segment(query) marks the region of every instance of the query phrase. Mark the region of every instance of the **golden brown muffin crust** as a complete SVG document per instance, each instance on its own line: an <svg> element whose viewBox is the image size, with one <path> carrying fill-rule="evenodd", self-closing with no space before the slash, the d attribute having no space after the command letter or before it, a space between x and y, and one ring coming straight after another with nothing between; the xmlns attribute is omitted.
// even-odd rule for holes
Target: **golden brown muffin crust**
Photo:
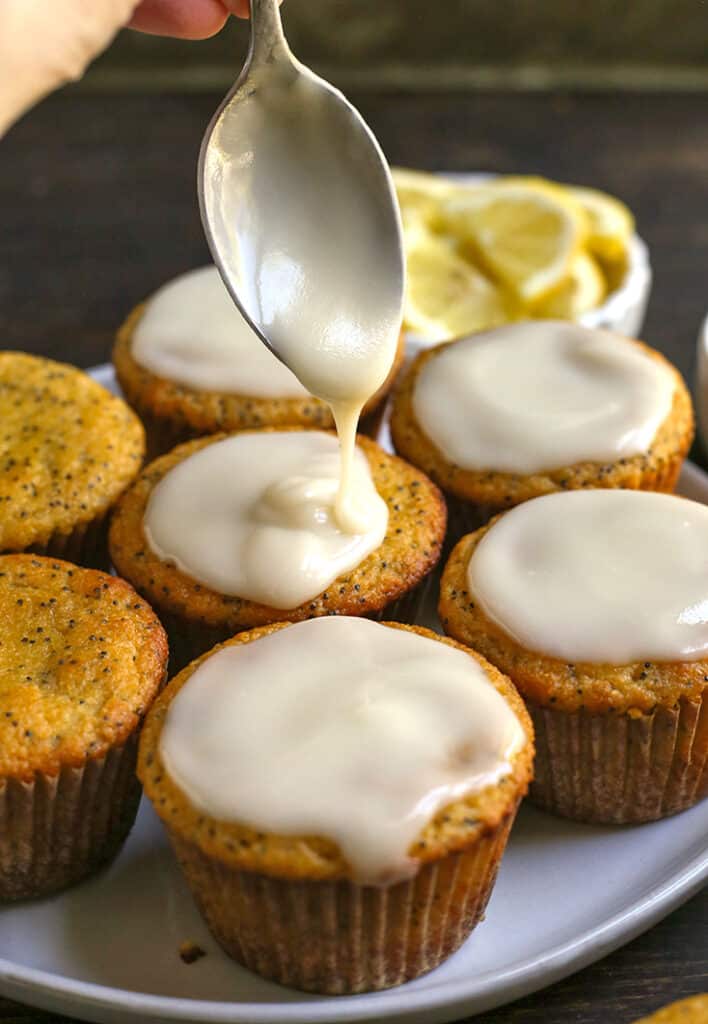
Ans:
<svg viewBox="0 0 708 1024"><path fill-rule="evenodd" d="M394 398L391 422L392 437L396 451L425 472L445 491L463 500L500 510L547 493L586 488L620 488L673 491L682 463L690 448L694 434L694 417L690 395L680 374L660 353L638 341L622 338L636 345L646 355L669 368L674 376L676 385L671 412L659 428L651 445L646 453L605 463L584 462L539 473L524 475L488 470L468 470L450 462L425 433L415 417L413 397L418 378L427 363L437 357L450 342L420 353L400 382Z"/></svg>
<svg viewBox="0 0 708 1024"><path fill-rule="evenodd" d="M708 1020L708 994L700 994L671 1004L662 1008L651 1015L635 1022L635 1024L705 1024Z"/></svg>
<svg viewBox="0 0 708 1024"><path fill-rule="evenodd" d="M334 840L314 836L281 836L261 833L244 825L213 820L193 807L165 769L159 754L160 735L172 700L202 662L224 647L251 642L293 624L280 622L239 634L195 661L175 677L156 701L146 720L140 743L138 773L147 795L170 830L199 847L203 853L231 867L289 879L332 880L351 877L351 870ZM498 826L526 792L531 776L533 757L533 728L523 702L509 680L476 653L427 629L395 623L382 623L387 627L406 630L462 650L481 665L491 683L507 700L523 726L528 741L513 759L511 773L499 782L452 804L439 812L410 847L409 854L422 864L466 848Z"/></svg>
<svg viewBox="0 0 708 1024"><path fill-rule="evenodd" d="M136 409L170 424L182 440L219 432L274 427L294 426L330 429L335 425L328 404L313 397L291 398L272 398L199 390L157 375L137 362L132 355L133 334L147 306L143 303L133 310L119 330L113 352L113 360L119 382L128 403ZM393 367L383 385L367 403L363 411L364 417L376 409L387 395L402 364L405 352L403 334L401 333Z"/></svg>
<svg viewBox="0 0 708 1024"><path fill-rule="evenodd" d="M144 431L138 419L125 403L111 394L80 370L61 363L16 352L0 351L0 551L17 551L47 542L54 533L70 533L80 524L90 523L104 515L139 471L145 451Z"/></svg>
<svg viewBox="0 0 708 1024"><path fill-rule="evenodd" d="M383 543L352 571L336 579L322 594L292 610L276 609L240 598L222 595L197 582L173 566L163 563L147 543L142 522L151 492L166 473L183 460L208 445L224 439L226 434L187 442L149 465L119 503L110 525L109 542L111 557L119 573L129 579L139 592L158 607L208 627L224 628L234 632L277 621L294 621L329 614L365 615L380 610L417 584L438 562L445 532L446 508L440 491L424 475L400 459L389 455L367 437L360 436L357 443L368 459L375 486L388 505L389 523Z"/></svg>
<svg viewBox="0 0 708 1024"><path fill-rule="evenodd" d="M0 620L4 623L0 645L0 778L30 779L35 772L54 775L64 766L80 766L89 758L97 758L125 740L136 728L164 680L167 661L167 638L155 614L124 580L55 559L21 554L0 556Z"/></svg>
<svg viewBox="0 0 708 1024"><path fill-rule="evenodd" d="M641 713L652 711L657 705L671 708L681 699L700 700L708 682L708 661L666 662L649 661L620 665L588 663L570 663L526 649L486 616L467 585L467 567L475 549L482 538L497 520L493 519L490 524L463 538L453 550L442 575L439 614L445 632L477 650L512 679L524 698L537 705L567 712L583 710L592 713L616 712Z"/></svg>

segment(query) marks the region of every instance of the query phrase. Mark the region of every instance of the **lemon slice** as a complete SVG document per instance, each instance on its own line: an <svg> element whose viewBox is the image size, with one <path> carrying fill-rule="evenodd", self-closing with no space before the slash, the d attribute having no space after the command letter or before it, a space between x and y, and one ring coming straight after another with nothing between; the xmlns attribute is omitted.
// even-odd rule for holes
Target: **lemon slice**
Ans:
<svg viewBox="0 0 708 1024"><path fill-rule="evenodd" d="M508 322L510 318L509 303L503 293L472 264L459 255L451 241L428 234L425 238L419 238L418 244L407 251L407 281L404 322L407 329L433 341L441 341L482 330Z"/></svg>
<svg viewBox="0 0 708 1024"><path fill-rule="evenodd" d="M483 266L511 290L523 304L536 303L557 289L569 275L571 266L584 240L587 229L584 216L574 203L561 200L550 189L518 183L493 183L477 189L469 196L457 194L444 203L444 220L446 229L471 245Z"/></svg>
<svg viewBox="0 0 708 1024"><path fill-rule="evenodd" d="M620 200L595 189L575 186L565 186L566 191L579 202L587 213L589 224L588 249L600 258L612 263L623 262L626 257L628 245L635 228L634 218L631 212Z"/></svg>
<svg viewBox="0 0 708 1024"><path fill-rule="evenodd" d="M607 284L604 276L595 260L582 250L575 258L571 266L570 274L557 290L534 309L534 315L546 318L568 319L575 320L583 313L600 305L607 294Z"/></svg>
<svg viewBox="0 0 708 1024"><path fill-rule="evenodd" d="M404 229L408 228L415 231L420 224L427 228L436 229L440 222L441 203L459 190L460 186L438 175L402 168L392 168L392 175L398 198Z"/></svg>

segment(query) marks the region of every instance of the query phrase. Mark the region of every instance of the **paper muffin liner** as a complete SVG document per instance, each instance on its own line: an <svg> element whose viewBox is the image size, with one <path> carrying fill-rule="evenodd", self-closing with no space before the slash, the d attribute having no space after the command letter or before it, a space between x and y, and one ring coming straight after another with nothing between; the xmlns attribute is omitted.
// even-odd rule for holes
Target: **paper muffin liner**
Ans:
<svg viewBox="0 0 708 1024"><path fill-rule="evenodd" d="M438 563L417 585L380 611L372 616L376 621L391 621L414 625L430 626L436 614L442 571L442 563Z"/></svg>
<svg viewBox="0 0 708 1024"><path fill-rule="evenodd" d="M153 607L168 635L170 655L170 676L174 675L192 661L242 630L233 630L209 626L165 610L152 600ZM380 621L395 621L410 624L429 624L431 612L434 616L437 604L441 568L437 567L413 588L380 610L365 616Z"/></svg>
<svg viewBox="0 0 708 1024"><path fill-rule="evenodd" d="M244 966L270 980L308 992L341 995L386 989L410 980L433 969L458 949L484 914L516 811L516 805L495 830L477 840L470 848L422 866L412 879L385 888L341 882L283 880L231 868L207 856L196 846L171 832L170 838L191 891L213 935L226 952Z"/></svg>
<svg viewBox="0 0 708 1024"><path fill-rule="evenodd" d="M571 713L535 706L527 701L536 734L535 776L530 789L531 799L544 808L561 816L588 823L629 824L653 821L685 810L708 794L708 700L698 701L681 700L674 708L657 707L651 714L593 714L583 711Z"/></svg>
<svg viewBox="0 0 708 1024"><path fill-rule="evenodd" d="M479 505L459 498L446 492L445 497L448 512L447 529L443 552L443 560L445 560L459 540L466 535L479 529L487 523L491 517L497 513L499 509L490 505Z"/></svg>
<svg viewBox="0 0 708 1024"><path fill-rule="evenodd" d="M166 453L178 445L200 436L200 432L191 427L185 420L176 418L172 419L155 415L151 407L147 404L141 401L139 394L132 394L125 399L140 419L145 430L146 440L146 463Z"/></svg>
<svg viewBox="0 0 708 1024"><path fill-rule="evenodd" d="M41 897L75 883L102 867L118 853L132 826L137 812L141 789L135 773L137 738L135 733L124 745L112 748L105 756L89 760L81 767L63 767L57 775L36 774L31 783L9 778L0 780L0 902Z"/></svg>
<svg viewBox="0 0 708 1024"><path fill-rule="evenodd" d="M46 542L32 544L26 550L30 553L63 559L85 567L106 570L110 564L107 539L108 529L108 514L105 514L87 523L79 524L70 532L55 531Z"/></svg>
<svg viewBox="0 0 708 1024"><path fill-rule="evenodd" d="M447 492L445 496L448 509L448 527L445 543L445 554L448 554L461 538L485 525L491 518L513 506L499 506L491 504L479 504L459 498ZM678 482L684 460L684 453L677 453L674 457L657 463L655 468L638 471L635 478L628 478L619 485L624 488L669 493L673 493ZM602 485L599 477L598 486Z"/></svg>
<svg viewBox="0 0 708 1024"><path fill-rule="evenodd" d="M196 429L183 419L176 416L172 418L157 416L149 405L141 401L140 397L137 393L126 398L128 403L142 421L146 435L147 454L146 458L148 462L170 451L179 444L214 433L225 431L229 433L238 432L236 428L227 426L216 428L212 431L208 431ZM368 436L376 440L381 427L385 405L385 398L376 407L361 418L357 432ZM324 429L313 424L299 424L304 429ZM254 430L253 424L244 429ZM271 424L263 422L262 427L267 427ZM296 428L297 422L290 425Z"/></svg>
<svg viewBox="0 0 708 1024"><path fill-rule="evenodd" d="M152 605L168 636L169 652L169 673L171 677L195 659L231 637L241 630L233 630L205 625L164 610L152 600Z"/></svg>

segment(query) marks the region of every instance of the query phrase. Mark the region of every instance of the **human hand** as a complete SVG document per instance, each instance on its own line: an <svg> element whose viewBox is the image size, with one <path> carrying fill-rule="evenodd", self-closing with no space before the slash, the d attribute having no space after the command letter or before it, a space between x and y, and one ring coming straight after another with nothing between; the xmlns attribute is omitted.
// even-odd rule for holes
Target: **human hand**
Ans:
<svg viewBox="0 0 708 1024"><path fill-rule="evenodd" d="M46 0L0 0L0 136L21 114L49 92L82 76L91 60L107 47L118 30L128 24L144 31L189 38L205 38L220 30L230 13L247 18L249 10L248 0L112 0L55 0L48 6Z"/></svg>
<svg viewBox="0 0 708 1024"><path fill-rule="evenodd" d="M249 0L141 0L130 23L131 27L150 33L195 39L207 38L220 30L230 14L245 18L249 15Z"/></svg>

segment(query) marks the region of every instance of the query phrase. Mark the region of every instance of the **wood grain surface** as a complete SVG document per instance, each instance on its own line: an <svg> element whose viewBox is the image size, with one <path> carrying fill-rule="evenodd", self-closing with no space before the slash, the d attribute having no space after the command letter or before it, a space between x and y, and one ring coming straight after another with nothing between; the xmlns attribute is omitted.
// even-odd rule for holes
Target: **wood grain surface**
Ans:
<svg viewBox="0 0 708 1024"><path fill-rule="evenodd" d="M47 101L0 142L0 346L32 351L86 366L108 359L114 330L131 307L169 277L207 259L195 198L195 163L201 133L217 101L217 96L165 94L148 96L66 94ZM629 202L651 250L655 281L644 338L671 358L691 382L693 375L695 341L700 321L708 309L708 97L699 95L613 94L586 95L506 94L412 96L366 94L359 104L393 162L436 169L537 173L608 189ZM474 1019L479 1024L626 1024L672 1000L708 989L708 891L704 891L654 929L597 964L535 996ZM0 999L0 1021L46 1022L59 1019Z"/></svg>

